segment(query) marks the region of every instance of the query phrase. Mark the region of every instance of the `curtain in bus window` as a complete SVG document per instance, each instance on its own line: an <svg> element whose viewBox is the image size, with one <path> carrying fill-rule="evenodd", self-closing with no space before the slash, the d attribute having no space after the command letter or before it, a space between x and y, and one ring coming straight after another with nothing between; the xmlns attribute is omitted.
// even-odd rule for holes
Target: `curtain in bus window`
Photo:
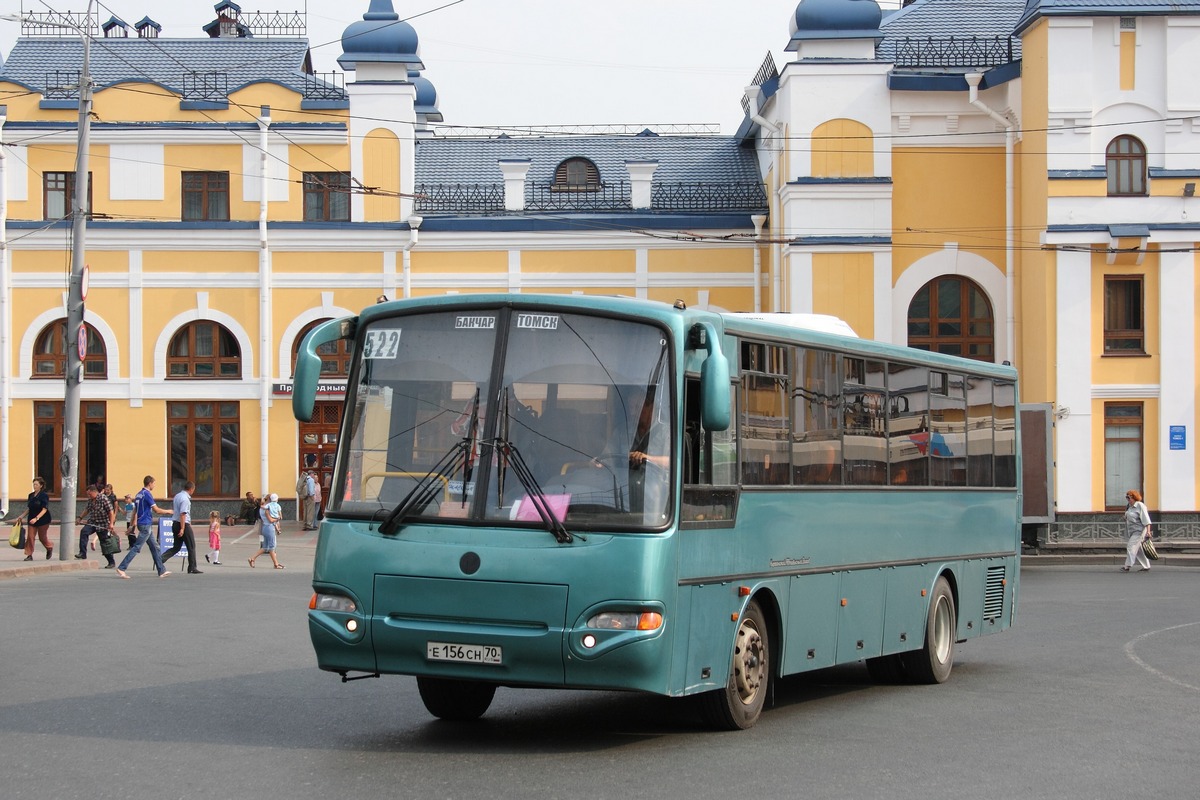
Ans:
<svg viewBox="0 0 1200 800"><path fill-rule="evenodd" d="M967 415L967 431L968 485L978 487L991 487L993 482L993 461L994 417L992 401L992 379L969 376L966 381Z"/></svg>
<svg viewBox="0 0 1200 800"><path fill-rule="evenodd" d="M742 483L749 485L785 485L790 483L789 424L786 399L788 394L786 377L779 375L745 374L743 378L743 401L741 409Z"/></svg>
<svg viewBox="0 0 1200 800"><path fill-rule="evenodd" d="M842 410L844 427L843 448L844 479L845 485L885 485L888 477L887 400L884 362L850 358L843 358Z"/></svg>
<svg viewBox="0 0 1200 800"><path fill-rule="evenodd" d="M929 481L929 437L928 368L892 362L889 366L887 411L888 415L890 484L894 485L913 486L927 486Z"/></svg>
<svg viewBox="0 0 1200 800"><path fill-rule="evenodd" d="M486 404L490 393L488 381L494 356L496 312L475 312L470 316L446 312L373 320L364 332L359 382L354 391L344 490L330 498L331 507L370 512L394 508L427 475L437 488L429 502L411 512L416 516L463 516L474 493L474 480L481 452ZM477 423L473 438L469 425L472 419Z"/></svg>
<svg viewBox="0 0 1200 800"><path fill-rule="evenodd" d="M793 482L798 485L836 485L841 483L841 389L837 376L837 361L833 353L797 348L795 355L795 368L796 382L792 389L792 448Z"/></svg>
<svg viewBox="0 0 1200 800"><path fill-rule="evenodd" d="M932 371L930 385L930 430L929 445L931 486L966 486L966 415L963 376Z"/></svg>
<svg viewBox="0 0 1200 800"><path fill-rule="evenodd" d="M1016 454L1016 388L1014 384L1006 382L996 382L993 391L993 402L995 422L994 435L994 459L995 485L999 487L1015 487L1017 483Z"/></svg>

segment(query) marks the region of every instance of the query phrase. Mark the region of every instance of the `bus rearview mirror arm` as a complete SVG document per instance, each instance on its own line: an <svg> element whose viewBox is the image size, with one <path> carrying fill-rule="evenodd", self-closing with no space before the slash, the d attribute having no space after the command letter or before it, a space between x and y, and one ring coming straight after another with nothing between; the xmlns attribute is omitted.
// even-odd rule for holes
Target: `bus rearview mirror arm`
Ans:
<svg viewBox="0 0 1200 800"><path fill-rule="evenodd" d="M350 339L354 337L357 326L357 317L348 317L339 319L330 320L312 329L303 339L298 350L296 362L292 396L293 414L299 422L310 422L313 413L318 385L321 374L321 358L317 351L323 345L343 339Z"/></svg>

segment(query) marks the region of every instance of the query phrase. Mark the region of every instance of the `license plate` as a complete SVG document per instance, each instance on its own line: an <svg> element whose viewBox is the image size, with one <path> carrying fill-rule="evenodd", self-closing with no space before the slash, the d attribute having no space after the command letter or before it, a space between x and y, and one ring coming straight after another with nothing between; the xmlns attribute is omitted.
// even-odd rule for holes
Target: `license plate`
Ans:
<svg viewBox="0 0 1200 800"><path fill-rule="evenodd" d="M427 646L427 660L484 664L489 665L502 665L502 648L498 646L449 643L428 641Z"/></svg>

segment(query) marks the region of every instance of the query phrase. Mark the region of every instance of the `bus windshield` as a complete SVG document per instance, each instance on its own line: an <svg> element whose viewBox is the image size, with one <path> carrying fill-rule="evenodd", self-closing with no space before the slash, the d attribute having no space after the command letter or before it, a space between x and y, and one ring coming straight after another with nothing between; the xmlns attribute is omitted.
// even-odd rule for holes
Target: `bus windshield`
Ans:
<svg viewBox="0 0 1200 800"><path fill-rule="evenodd" d="M473 521L505 526L544 527L548 514L569 529L659 529L669 522L673 443L671 359L666 331L648 324L586 315L501 309L424 313L373 320L363 331L357 380L349 389L348 436L341 466L341 487L332 493L330 512L379 518L393 514L405 520Z"/></svg>

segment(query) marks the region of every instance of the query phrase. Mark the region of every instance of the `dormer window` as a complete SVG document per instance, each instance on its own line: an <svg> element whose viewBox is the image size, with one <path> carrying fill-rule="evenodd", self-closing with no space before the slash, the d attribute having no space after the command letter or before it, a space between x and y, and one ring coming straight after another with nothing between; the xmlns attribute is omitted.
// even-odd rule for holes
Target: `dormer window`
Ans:
<svg viewBox="0 0 1200 800"><path fill-rule="evenodd" d="M574 157L561 162L556 170L552 187L552 191L573 192L595 192L600 190L601 186L598 168L592 161L581 157Z"/></svg>

